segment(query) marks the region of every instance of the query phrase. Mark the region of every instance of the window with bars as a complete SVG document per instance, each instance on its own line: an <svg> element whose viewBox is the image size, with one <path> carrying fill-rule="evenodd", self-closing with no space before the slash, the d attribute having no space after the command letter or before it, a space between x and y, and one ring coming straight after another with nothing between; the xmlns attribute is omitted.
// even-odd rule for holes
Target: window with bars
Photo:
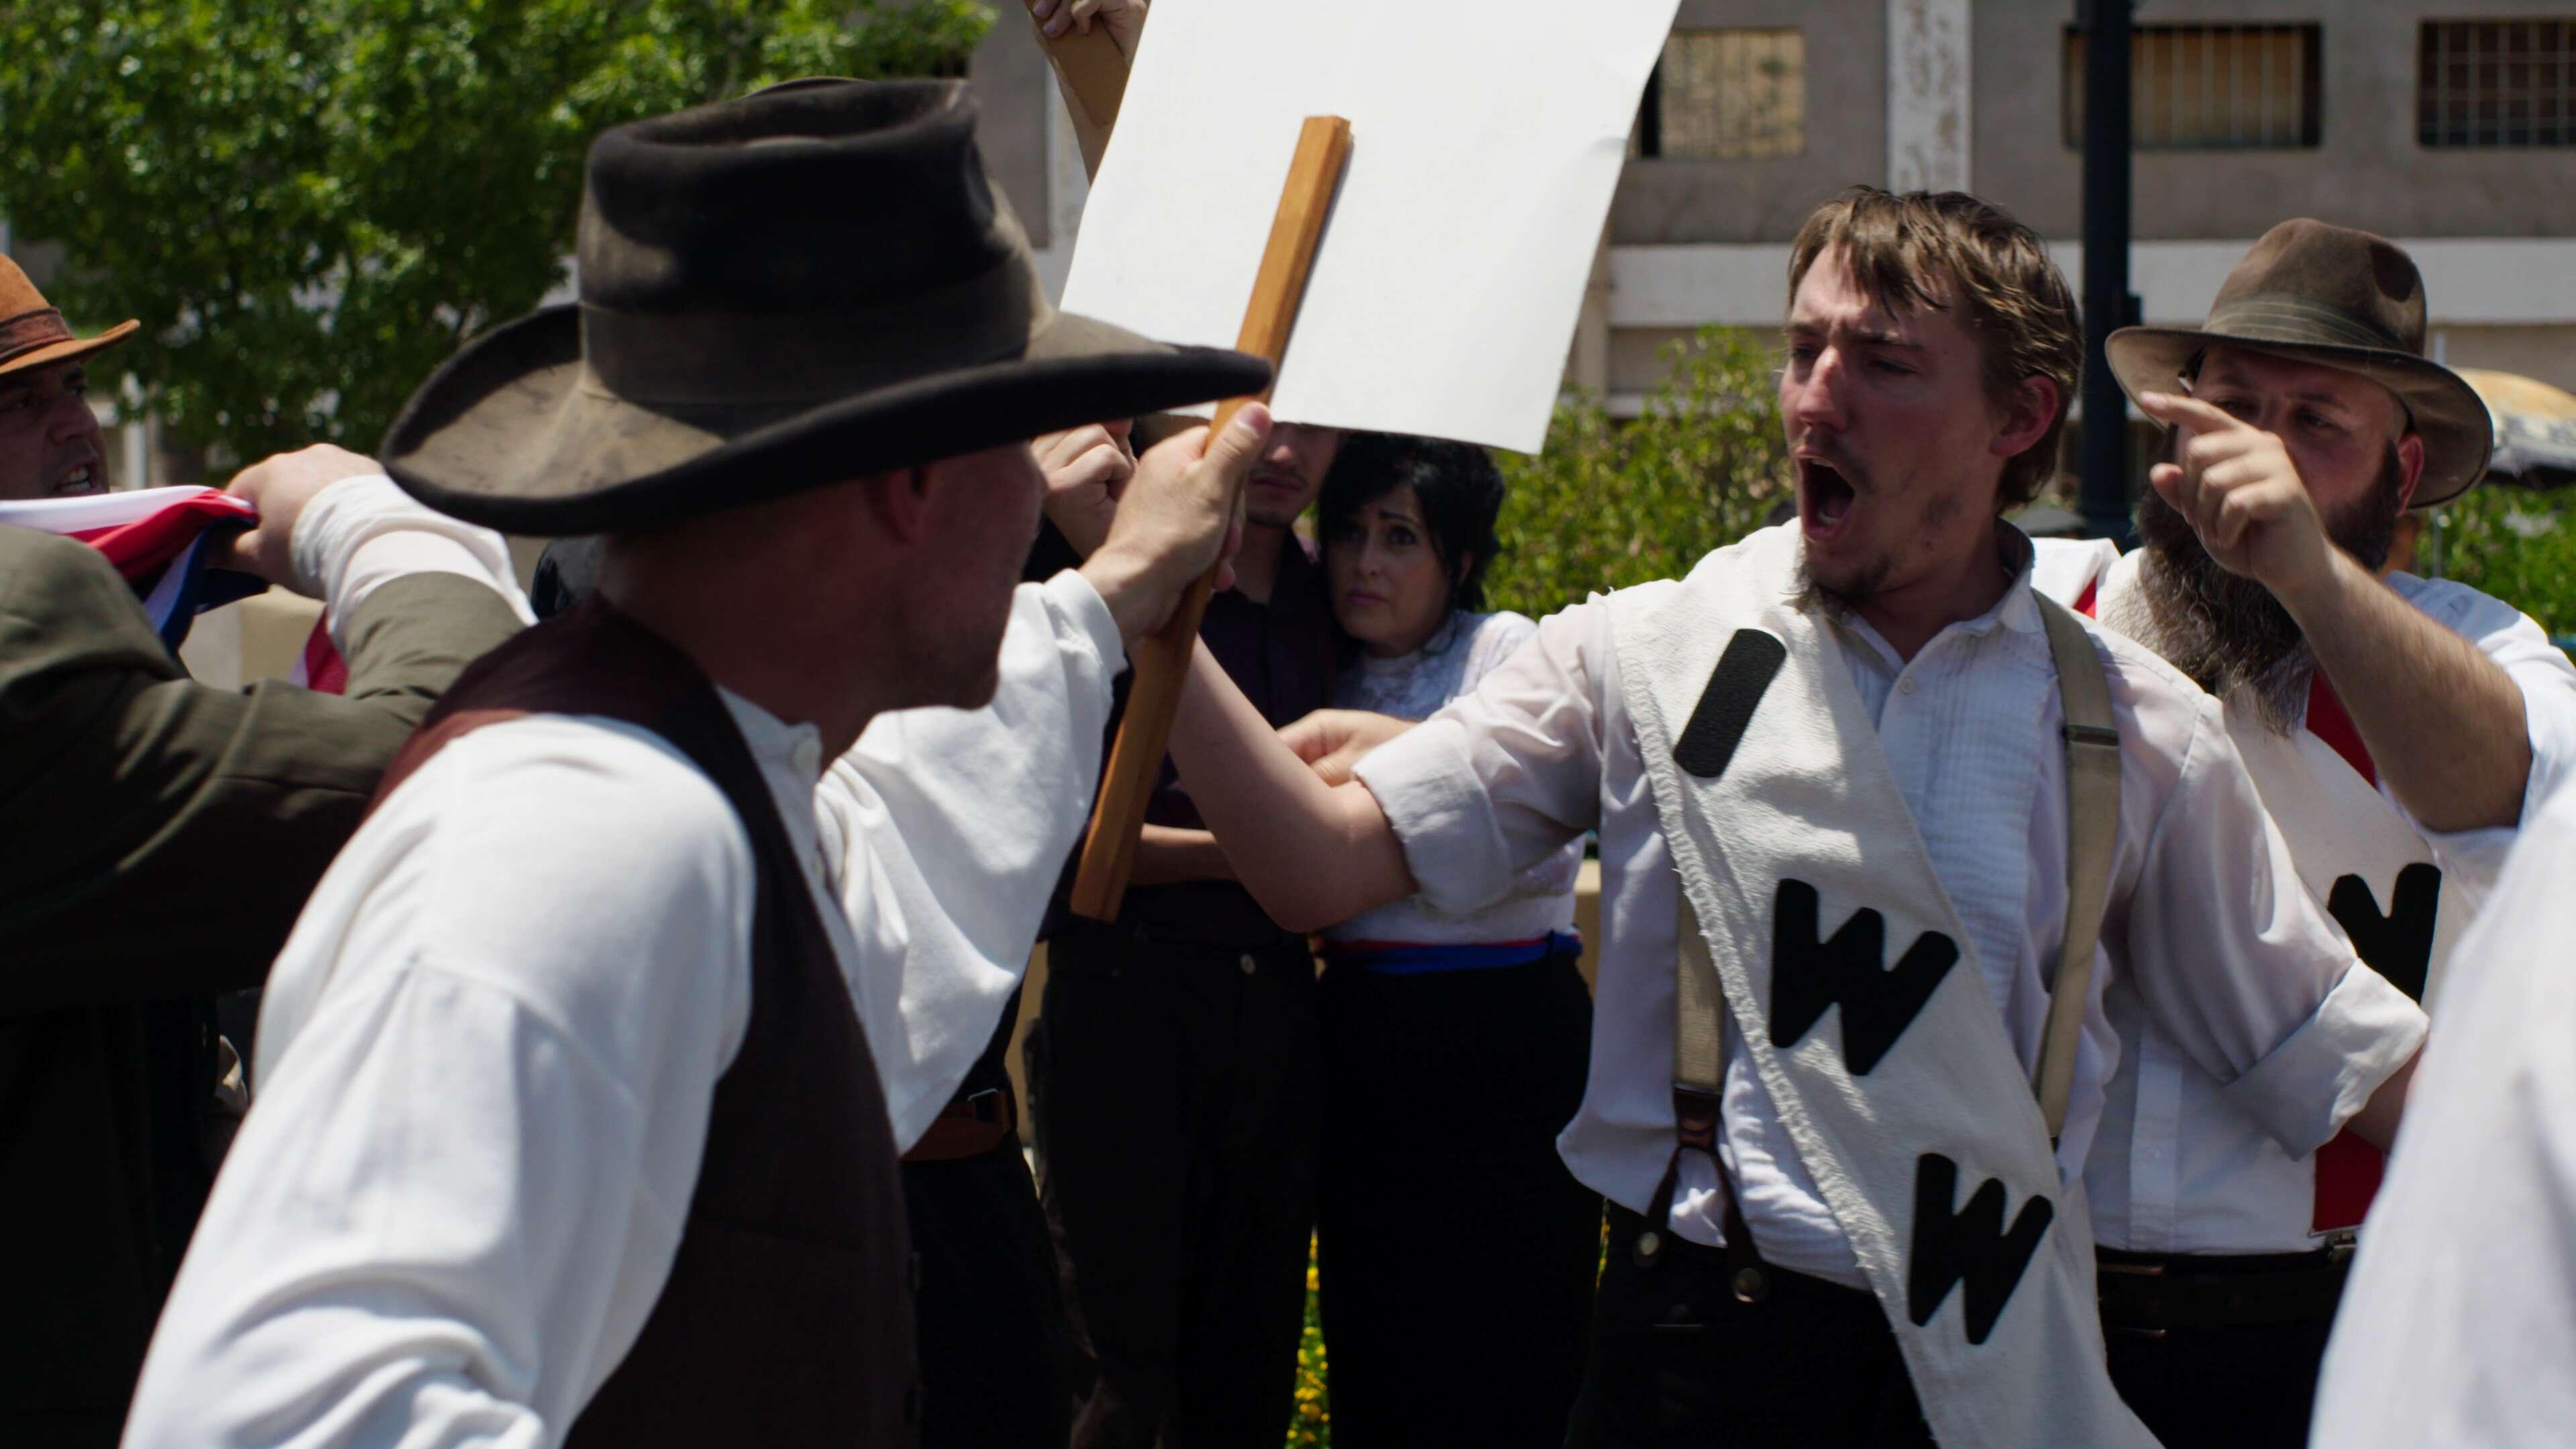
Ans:
<svg viewBox="0 0 2576 1449"><path fill-rule="evenodd" d="M1668 37L1661 60L1648 81L1637 129L1635 153L1648 158L1729 160L1802 156L1804 149L1805 84L1803 34L1796 29L1681 30Z"/></svg>
<svg viewBox="0 0 2576 1449"><path fill-rule="evenodd" d="M2133 30L2131 64L2133 147L2144 150L2308 148L2321 144L2321 27L2315 24L2213 25L2140 25ZM2069 26L2063 39L2063 142L2072 149L2082 146L2085 109L2083 33Z"/></svg>
<svg viewBox="0 0 2576 1449"><path fill-rule="evenodd" d="M2501 21L2425 21L2421 26L2418 98L2419 141L2426 147L2471 148L2561 147L2576 144L2576 18Z"/></svg>

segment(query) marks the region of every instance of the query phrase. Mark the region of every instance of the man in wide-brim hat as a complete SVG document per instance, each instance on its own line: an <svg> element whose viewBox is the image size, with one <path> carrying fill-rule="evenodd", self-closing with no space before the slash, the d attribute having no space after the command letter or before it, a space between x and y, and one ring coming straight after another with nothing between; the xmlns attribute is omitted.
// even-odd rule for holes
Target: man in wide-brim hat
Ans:
<svg viewBox="0 0 2576 1449"><path fill-rule="evenodd" d="M2114 563L2106 545L2064 547L2056 585L2069 602L2096 592L2102 619L2149 644L2222 701L2230 732L2309 889L2330 908L2368 964L2419 1002L2428 1002L2521 820L2576 759L2576 672L2528 617L2466 586L2385 569L2400 516L2457 497L2480 479L2491 448L2488 410L2463 379L2427 357L2424 280L2401 248L2370 234L2301 218L2273 228L2230 273L2201 328L2125 328L2109 338L2108 357L2129 397L2173 432L2138 512L2144 548ZM2123 1035L2121 1074L2088 1170L2112 1371L2133 1406L2166 1443L2303 1444L2320 1358L2348 1268L2349 1244L2379 1178L2379 1155L2347 1135L2306 1157L2287 1154L2141 1012L2114 1013Z"/></svg>
<svg viewBox="0 0 2576 1449"><path fill-rule="evenodd" d="M479 664L397 761L369 823L321 884L273 978L260 1043L263 1105L237 1143L148 1361L128 1443L489 1439L612 1444L900 1445L918 1412L898 1150L921 1132L985 1043L1088 805L1123 642L1154 626L1220 552L1232 491L1268 426L1252 406L1223 435L1187 434L1142 458L1105 543L1079 571L1016 587L1041 509L1032 435L1259 389L1267 367L1238 353L1173 351L1044 305L1023 242L984 180L966 89L954 83L804 82L605 132L589 155L576 306L541 312L468 345L404 409L384 449L397 480L446 511L525 533L605 533L597 596Z"/></svg>

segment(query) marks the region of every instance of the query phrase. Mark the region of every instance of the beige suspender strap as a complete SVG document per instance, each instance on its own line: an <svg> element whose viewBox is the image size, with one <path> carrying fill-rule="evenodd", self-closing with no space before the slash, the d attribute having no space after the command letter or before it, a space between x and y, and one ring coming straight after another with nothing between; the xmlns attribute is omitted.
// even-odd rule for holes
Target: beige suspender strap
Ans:
<svg viewBox="0 0 2576 1449"><path fill-rule="evenodd" d="M1674 1055L1674 1083L1677 1088L1719 1099L1723 1089L1723 1037L1726 1009L1722 986L1696 911L1676 882L1679 904Z"/></svg>
<svg viewBox="0 0 2576 1449"><path fill-rule="evenodd" d="M2062 1133L2095 955L2107 903L2118 822L2121 766L2119 737L2111 711L2107 679L2099 655L2073 612L2035 592L2054 659L2064 719L2068 812L2068 907L2044 1035L2034 1075L2034 1087L2052 1142Z"/></svg>

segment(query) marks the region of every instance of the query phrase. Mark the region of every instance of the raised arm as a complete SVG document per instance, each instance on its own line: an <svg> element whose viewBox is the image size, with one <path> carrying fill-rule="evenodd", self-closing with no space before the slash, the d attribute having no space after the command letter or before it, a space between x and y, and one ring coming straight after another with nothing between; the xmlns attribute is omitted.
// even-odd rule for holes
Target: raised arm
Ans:
<svg viewBox="0 0 2576 1449"><path fill-rule="evenodd" d="M2430 831L2453 832L2518 824L2533 763L2522 692L2510 677L2478 648L2416 609L2332 540L2281 439L2197 398L2149 393L2139 400L2150 416L2191 432L2181 461L2151 468L2150 483L2197 529L2211 557L2228 570L2261 581L2296 621L2394 797Z"/></svg>
<svg viewBox="0 0 2576 1449"><path fill-rule="evenodd" d="M1329 786L1282 741L1203 646L1196 651L1168 746L1196 807L1220 842L1237 878L1281 927L1295 932L1322 929L1377 906L1416 893L1400 841L1370 790L1356 782Z"/></svg>
<svg viewBox="0 0 2576 1449"><path fill-rule="evenodd" d="M361 819L383 767L463 667L518 628L525 613L498 536L438 516L402 497L367 458L318 447L255 464L233 486L261 506L264 526L242 538L235 564L328 600L334 637L351 670L345 696L321 694L270 681L237 693L192 682L168 655L116 571L87 546L26 530L0 529L0 719L8 720L9 748L0 751L0 812L45 827L0 832L0 1018L75 1005L155 1000L258 984L321 872Z"/></svg>

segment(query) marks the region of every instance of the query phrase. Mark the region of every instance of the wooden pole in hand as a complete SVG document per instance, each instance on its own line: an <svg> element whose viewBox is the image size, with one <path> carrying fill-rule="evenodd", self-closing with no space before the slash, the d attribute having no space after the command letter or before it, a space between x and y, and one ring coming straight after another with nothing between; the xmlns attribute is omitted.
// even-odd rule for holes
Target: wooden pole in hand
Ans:
<svg viewBox="0 0 2576 1449"><path fill-rule="evenodd" d="M1130 875L1146 804L1157 778L1204 611L1213 591L1214 571L1193 584L1162 628L1131 647L1132 686L1082 850L1070 904L1076 914L1102 923L1116 919ZM1236 347L1277 364L1284 355L1329 207L1351 147L1349 123L1341 117L1309 117L1304 122ZM1250 397L1225 401L1217 410L1209 436L1221 432Z"/></svg>

